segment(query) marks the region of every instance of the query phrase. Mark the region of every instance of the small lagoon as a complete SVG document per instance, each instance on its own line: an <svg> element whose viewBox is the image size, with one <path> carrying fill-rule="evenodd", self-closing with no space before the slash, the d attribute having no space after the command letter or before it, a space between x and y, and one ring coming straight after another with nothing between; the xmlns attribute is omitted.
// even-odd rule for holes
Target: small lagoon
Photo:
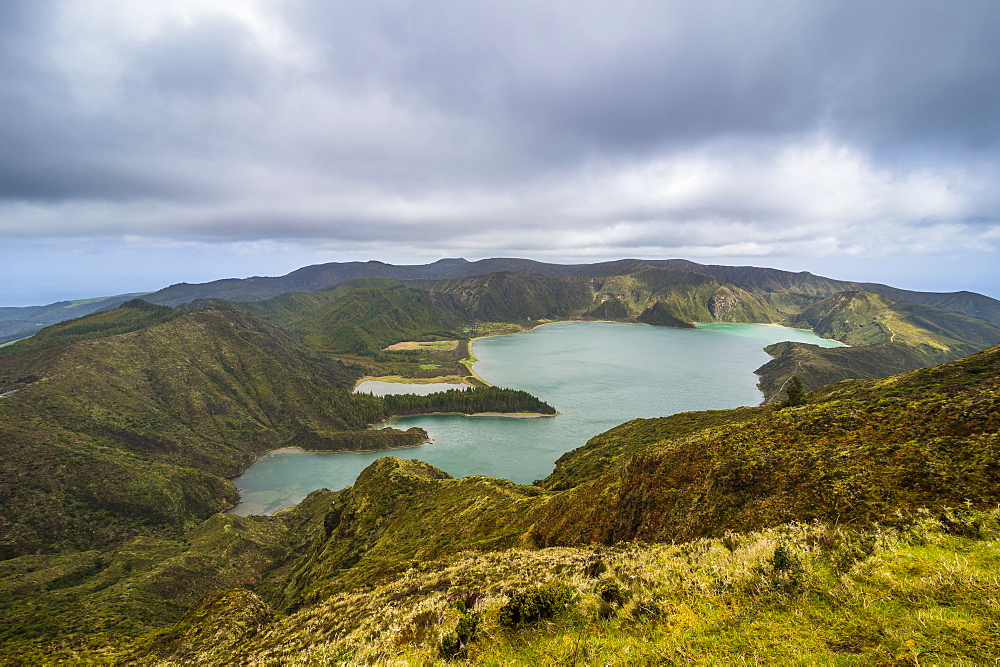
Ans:
<svg viewBox="0 0 1000 667"><path fill-rule="evenodd" d="M463 383L410 383L390 382L374 380L367 380L362 382L355 388L355 392L372 394L376 396L384 396L390 394L404 394L427 395L432 393L456 389L464 390L472 387Z"/></svg>
<svg viewBox="0 0 1000 667"><path fill-rule="evenodd" d="M633 418L665 416L679 412L756 405L763 400L754 370L771 359L762 348L772 343L789 340L833 347L840 343L820 338L811 332L768 325L706 324L692 330L606 322L561 322L543 325L528 332L475 341L476 373L494 385L526 390L554 406L561 414L552 418L520 419L434 415L394 419L386 425L404 429L419 425L427 431L433 442L418 447L366 453L314 452L286 449L267 453L234 482L240 490L242 502L231 511L236 514L269 514L300 502L310 491L320 488L340 489L353 483L359 473L373 461L386 455L423 460L456 476L486 475L528 484L550 474L559 455L583 445L589 438ZM434 385L379 383L375 386L363 384L357 389L380 395L407 391L429 393ZM435 390L463 387L459 385L438 385Z"/></svg>

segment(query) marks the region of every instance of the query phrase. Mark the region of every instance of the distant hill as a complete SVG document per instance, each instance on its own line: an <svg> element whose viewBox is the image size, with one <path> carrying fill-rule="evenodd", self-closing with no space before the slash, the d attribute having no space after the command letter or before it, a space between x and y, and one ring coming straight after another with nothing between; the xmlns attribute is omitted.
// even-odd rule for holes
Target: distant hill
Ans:
<svg viewBox="0 0 1000 667"><path fill-rule="evenodd" d="M376 357L382 348L397 341L421 338L464 338L470 336L478 323L500 322L529 326L540 321L577 317L690 328L695 322L757 322L806 327L851 345L851 350L820 350L801 345L771 347L778 358L761 369L761 385L768 397L778 400L789 374L800 374L807 387L850 377L878 377L960 357L1000 341L1000 301L969 292L927 293L902 290L879 284L833 280L805 272L796 273L766 268L706 265L684 260L620 260L592 264L562 265L515 258L492 258L474 262L452 257L424 265L397 266L376 261L321 264L302 268L285 276L222 280L196 285L178 284L144 296L148 302L191 309L208 303L239 302L240 307L294 333L311 349L325 353ZM28 309L0 309L0 315L51 322L92 309L111 309L126 299L118 297ZM39 323L22 319L0 321L0 335L10 340L40 331ZM848 294L870 294L863 309L859 299ZM41 343L32 339L16 349Z"/></svg>
<svg viewBox="0 0 1000 667"><path fill-rule="evenodd" d="M72 341L103 337L135 331L166 321L182 313L166 306L156 305L140 299L133 299L122 303L113 310L102 311L52 325L40 330L31 337L0 348L0 356L14 354L24 351L38 349Z"/></svg>
<svg viewBox="0 0 1000 667"><path fill-rule="evenodd" d="M689 328L697 322L742 322L773 323L811 329L822 336L842 341L852 347L832 350L801 344L779 344L768 349L777 358L760 369L761 387L769 400L780 400L788 377L798 374L808 390L841 379L881 377L961 357L1000 342L1000 326L951 311L857 290L820 296L743 287L706 274L637 264L617 265L618 270L633 268L634 272L610 276L550 276L508 272L441 279L356 279L316 292L285 294L270 300L242 303L238 306L298 335L307 346L324 353L362 355L385 361L382 348L403 340L465 338L480 322L506 322L529 326L545 320L573 318L610 320Z"/></svg>
<svg viewBox="0 0 1000 667"><path fill-rule="evenodd" d="M785 342L772 345L765 349L776 358L757 371L761 376L761 388L770 400L780 400L784 381L792 375L798 375L808 390L833 382L852 378L872 379L958 359L1000 342L1000 326L975 318L930 306L912 303L863 291L846 291L811 304L789 320L790 325L810 328L821 336L846 342L851 347L823 348L809 344Z"/></svg>
<svg viewBox="0 0 1000 667"><path fill-rule="evenodd" d="M533 325L541 321L574 317L690 327L697 321L731 321L780 322L783 316L757 295L704 275L641 266L636 273L598 278L579 276L544 276L505 272L441 279L396 279L384 278L348 280L332 288L306 293L288 293L270 300L239 303L240 307L299 335L304 343L316 350L370 355L395 342L420 338L463 338L474 323L499 322Z"/></svg>
<svg viewBox="0 0 1000 667"><path fill-rule="evenodd" d="M740 267L713 265L704 265L679 259L648 261L651 265L703 273L746 287L754 287L770 292L785 292L815 296L831 294L844 291L865 291L901 300L948 310L995 323L1000 323L1000 300L972 292L964 291L945 293L922 292L900 289L878 283L843 281L817 276L808 272L790 272L773 269L746 266Z"/></svg>
<svg viewBox="0 0 1000 667"><path fill-rule="evenodd" d="M32 335L38 331L41 327L84 316L94 312L114 307L126 301L145 295L147 293L131 293L107 297L58 302L42 306L18 307L0 307L0 344Z"/></svg>
<svg viewBox="0 0 1000 667"><path fill-rule="evenodd" d="M655 260L626 259L590 264L562 265L515 258L493 258L470 262L461 258L450 258L423 265L394 265L376 261L320 264L301 268L284 276L221 280L198 284L179 283L148 294L131 294L23 308L0 308L0 344L35 333L40 327L110 308L137 296L156 304L173 306L205 299L219 299L237 302L263 301L289 292L311 292L328 288L353 279L380 277L403 279L457 279L499 273L512 273L537 277L612 278L630 275L654 268L712 277L726 285L761 294L770 307L785 316L795 315L811 301L843 291L865 291L917 304L927 305L1000 324L1000 301L973 292L932 293L903 290L880 284L834 280L804 272L796 273L767 268L706 265L681 259ZM674 318L690 322L690 317L664 312L661 306L645 318L651 323L669 324ZM594 316L622 319L623 307L614 299L610 299ZM771 313L762 317L758 321L776 321ZM568 304L563 310L573 310Z"/></svg>
<svg viewBox="0 0 1000 667"><path fill-rule="evenodd" d="M223 299L233 301L254 301L268 299L287 292L307 292L329 287L350 279L368 277L384 277L417 278L424 275L407 267L400 267L376 261L361 262L333 263L304 267L281 277L253 277L242 279L227 279L198 284L179 283L149 294L145 298L151 302L173 306L199 299Z"/></svg>
<svg viewBox="0 0 1000 667"><path fill-rule="evenodd" d="M370 277L390 277L404 279L428 278L437 279L470 277L502 272L547 277L602 277L627 275L651 267L706 275L745 289L755 289L770 293L786 293L813 297L830 295L840 291L861 290L964 314L1000 324L1000 301L971 292L931 293L909 291L875 283L842 281L816 276L807 272L796 273L766 268L705 265L681 259L661 260L626 259L591 264L565 265L513 258L493 258L472 262L454 257L423 265L393 265L376 261L319 264L302 268L280 277L258 277L222 280L199 284L180 283L149 294L145 298L151 302L174 306L197 299L216 298L234 301L256 301L268 299L287 292L307 292L334 286L346 280Z"/></svg>

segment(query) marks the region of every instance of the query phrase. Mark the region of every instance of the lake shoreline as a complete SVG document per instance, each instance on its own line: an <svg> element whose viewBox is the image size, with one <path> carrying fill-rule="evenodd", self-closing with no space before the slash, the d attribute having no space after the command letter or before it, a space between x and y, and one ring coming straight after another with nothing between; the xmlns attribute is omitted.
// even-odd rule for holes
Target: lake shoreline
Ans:
<svg viewBox="0 0 1000 667"><path fill-rule="evenodd" d="M296 446L283 446L270 449L255 455L251 461L241 468L237 474L225 479L232 481L243 474L263 457L273 453L285 450L321 453L369 453L418 447L435 442L429 437L419 443L375 449L308 449ZM370 425L368 431L379 425L388 425L393 419L429 416L459 416L469 418L537 419L556 417L562 415L558 411L552 414L538 413L512 413L492 412L472 413L450 412L432 412L403 415L394 415L382 421ZM233 507L239 506L238 501Z"/></svg>
<svg viewBox="0 0 1000 667"><path fill-rule="evenodd" d="M612 320L567 318L563 319L539 321L517 331L489 334L468 338L469 357L460 361L469 371L469 376L465 377L452 375L429 378L407 378L400 376L365 376L356 381L352 391L356 391L358 386L367 381L382 382L390 384L453 384L456 388L469 387L473 388L477 385L467 381L469 377L487 386L494 386L475 372L474 365L478 360L474 352L474 346L478 341L530 332L548 324L569 323L601 323L634 325L656 327L662 326L639 322L628 322ZM694 329L704 329L706 325L731 324L775 327L812 333L819 336L813 329L795 327L773 322L693 322ZM830 338L823 338L837 343L842 347L850 347L847 343Z"/></svg>
<svg viewBox="0 0 1000 667"><path fill-rule="evenodd" d="M783 339L833 347L839 343L821 340L814 332L775 325L766 327L739 323L711 323L724 326L701 326L702 335L658 325L620 327L627 322L564 320L536 323L531 329L480 336L472 340L497 339L469 350L477 366L495 385L515 387L543 396L560 407L561 420L539 420L541 414L441 412L394 416L374 428L418 426L426 430L431 441L383 450L307 450L294 456L266 459L260 471L250 470L247 480L233 479L242 492L235 513L261 512L266 505L286 494L292 504L315 488L339 489L350 485L366 465L383 456L422 460L457 477L483 475L525 483L549 475L556 460L564 453L584 446L591 438L634 418L653 418L691 410L717 410L756 405L764 398L752 370L769 359L761 348ZM532 332L521 345L501 336ZM549 334L540 326L564 322L581 326L554 327ZM735 369L746 369L738 378L732 377ZM393 391L407 392L407 387L401 383ZM309 458L311 452L334 456ZM359 455L337 458L338 453Z"/></svg>
<svg viewBox="0 0 1000 667"><path fill-rule="evenodd" d="M477 361L473 352L473 344L478 341L491 338L496 338L530 332L542 326L560 323L601 323L634 325L684 330L680 327L669 327L641 322L635 322L611 320L589 319L561 319L540 321L527 328L517 331L484 335L469 339L469 346L470 358L461 362L469 361L468 368ZM832 338L823 338L812 329L799 327L795 327L773 322L693 322L695 329L703 328L703 325L732 324L741 325L768 326L812 333L825 340L833 341L844 347L850 347L850 345ZM473 374L476 378L482 380L477 375Z"/></svg>

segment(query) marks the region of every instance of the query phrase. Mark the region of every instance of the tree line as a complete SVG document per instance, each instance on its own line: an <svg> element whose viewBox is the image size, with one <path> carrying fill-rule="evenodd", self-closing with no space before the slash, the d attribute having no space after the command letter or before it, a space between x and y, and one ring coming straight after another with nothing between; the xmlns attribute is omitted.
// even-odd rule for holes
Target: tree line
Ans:
<svg viewBox="0 0 1000 667"><path fill-rule="evenodd" d="M466 414L471 414L487 412L556 414L555 408L525 391L494 387L480 387L466 390L453 389L422 396L411 394L385 395L381 400L389 416L394 415L408 415L438 412L452 412Z"/></svg>

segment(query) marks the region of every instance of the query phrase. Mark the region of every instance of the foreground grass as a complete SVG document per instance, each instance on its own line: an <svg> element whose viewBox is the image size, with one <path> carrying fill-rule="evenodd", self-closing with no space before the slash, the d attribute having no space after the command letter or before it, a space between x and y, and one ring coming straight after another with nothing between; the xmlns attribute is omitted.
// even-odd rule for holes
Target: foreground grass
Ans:
<svg viewBox="0 0 1000 667"><path fill-rule="evenodd" d="M462 617L475 617L475 631L459 658L476 664L724 664L788 662L794 664L944 664L993 662L1000 654L999 512L956 511L935 519L927 515L905 528L858 529L820 524L796 525L675 545L625 544L608 548L557 548L464 555L437 562L417 563L396 578L363 592L345 592L253 629L236 633L225 619L247 614L247 601L219 616L224 630L207 633L214 639L192 653L197 637L175 630L150 639L126 658L143 661L267 663L346 661L360 663L426 664L443 661L442 640L454 634ZM516 630L502 626L500 610L514 595L551 580L564 583L572 593L572 601L553 616ZM191 618L209 619L213 613L203 608ZM207 636L203 622L197 636Z"/></svg>
<svg viewBox="0 0 1000 667"><path fill-rule="evenodd" d="M998 657L1000 642L997 567L1000 551L995 528L988 540L948 534L941 524L928 519L907 532L851 531L823 526L795 526L743 536L658 547L632 545L607 552L608 571L595 581L584 576L568 577L580 600L563 620L520 634L487 627L480 648L471 647L470 657L486 663L593 664L774 662L851 664L991 661ZM600 593L617 584L622 602L602 603Z"/></svg>

